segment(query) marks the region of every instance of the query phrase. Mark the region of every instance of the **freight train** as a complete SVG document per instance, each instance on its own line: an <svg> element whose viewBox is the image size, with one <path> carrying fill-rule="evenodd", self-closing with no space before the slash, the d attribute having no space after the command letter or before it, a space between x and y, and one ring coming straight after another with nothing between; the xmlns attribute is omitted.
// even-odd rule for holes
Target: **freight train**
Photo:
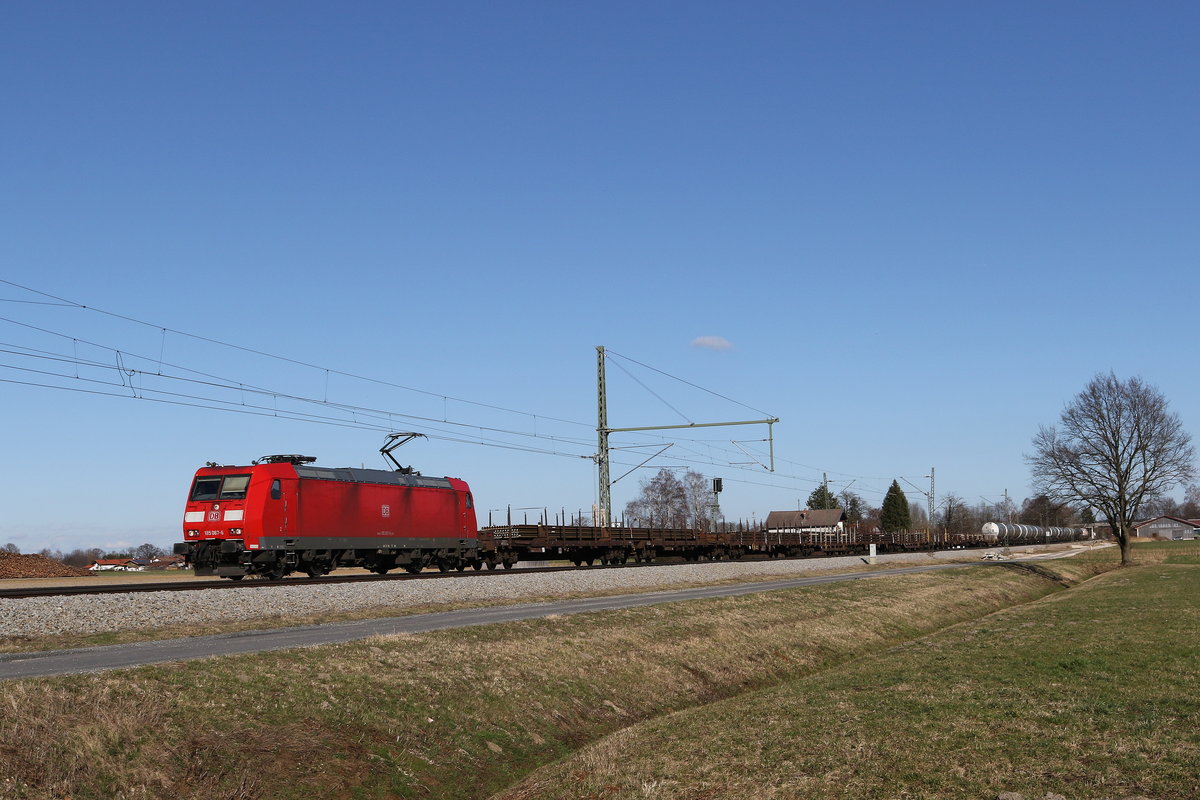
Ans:
<svg viewBox="0 0 1200 800"><path fill-rule="evenodd" d="M478 527L473 496L466 481L450 477L429 477L395 463L395 470L320 467L311 456L275 455L259 459L246 466L222 466L210 463L196 471L186 502L182 541L174 545L175 554L184 555L197 574L238 580L250 574L274 580L299 571L316 578L340 567L360 567L383 575L395 568L415 573L429 567L450 570L510 568L519 560L565 560L576 564L650 562L668 556L690 561L736 559L749 555L776 557L865 554L873 547L880 553L1005 544L1027 544L1083 538L1076 529L1009 529L990 522L977 536L844 531L820 532L758 528L717 531L644 527L531 524Z"/></svg>

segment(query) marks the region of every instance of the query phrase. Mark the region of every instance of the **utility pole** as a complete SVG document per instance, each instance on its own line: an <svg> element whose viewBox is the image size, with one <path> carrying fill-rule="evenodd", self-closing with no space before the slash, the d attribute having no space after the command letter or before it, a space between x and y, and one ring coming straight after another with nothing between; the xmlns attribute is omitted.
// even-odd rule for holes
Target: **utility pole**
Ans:
<svg viewBox="0 0 1200 800"><path fill-rule="evenodd" d="M929 474L930 484L930 490L928 500L928 510L929 522L931 533L933 532L934 520L935 494L935 470L932 466Z"/></svg>
<svg viewBox="0 0 1200 800"><path fill-rule="evenodd" d="M611 490L609 452L609 431L607 424L605 365L605 350L603 346L597 346L598 392L598 449L597 462L599 474L598 481L599 487L599 513L600 519L595 521L597 527L608 527L611 513Z"/></svg>
<svg viewBox="0 0 1200 800"><path fill-rule="evenodd" d="M774 471L773 424L779 422L779 418L744 421L706 423L692 423L671 425L611 428L607 424L607 412L605 370L605 347L597 346L598 423L597 427L598 441L598 451L595 457L598 465L598 494L599 504L598 513L602 521L601 526L607 526L611 518L611 494L609 434L616 432L632 432L740 425L767 424L770 456L770 465L767 471Z"/></svg>

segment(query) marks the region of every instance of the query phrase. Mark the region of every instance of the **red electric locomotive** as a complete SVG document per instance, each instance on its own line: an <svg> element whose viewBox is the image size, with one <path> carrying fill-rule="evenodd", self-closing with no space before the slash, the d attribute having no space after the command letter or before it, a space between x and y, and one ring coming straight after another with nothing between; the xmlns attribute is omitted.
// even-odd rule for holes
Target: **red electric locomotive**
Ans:
<svg viewBox="0 0 1200 800"><path fill-rule="evenodd" d="M450 570L482 566L473 501L468 485L457 478L424 476L398 465L396 471L311 466L313 457L283 455L263 457L249 466L206 466L197 471L187 501L183 527L185 541L175 544L174 553L185 555L197 574L239 579L250 574L276 579L297 570L314 577L339 567L360 566L381 574L398 567L415 573L430 565Z"/></svg>

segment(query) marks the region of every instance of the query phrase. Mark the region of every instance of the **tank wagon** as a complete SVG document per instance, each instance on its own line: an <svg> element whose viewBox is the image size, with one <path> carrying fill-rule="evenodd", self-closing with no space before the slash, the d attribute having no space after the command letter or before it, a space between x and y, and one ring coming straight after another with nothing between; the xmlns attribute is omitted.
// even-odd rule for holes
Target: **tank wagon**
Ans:
<svg viewBox="0 0 1200 800"><path fill-rule="evenodd" d="M983 539L988 545L1007 544L1013 545L1036 544L1071 541L1091 538L1091 532L1083 528L1057 527L1046 527L1009 523L988 522L983 525L981 533Z"/></svg>

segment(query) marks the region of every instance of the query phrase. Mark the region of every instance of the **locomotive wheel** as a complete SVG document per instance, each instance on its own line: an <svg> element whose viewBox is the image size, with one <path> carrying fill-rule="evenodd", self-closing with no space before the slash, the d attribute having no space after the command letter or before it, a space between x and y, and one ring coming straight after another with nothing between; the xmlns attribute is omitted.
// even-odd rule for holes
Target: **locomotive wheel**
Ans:
<svg viewBox="0 0 1200 800"><path fill-rule="evenodd" d="M483 568L484 563L481 559L476 559L471 562L471 566L473 570L478 571Z"/></svg>
<svg viewBox="0 0 1200 800"><path fill-rule="evenodd" d="M242 580L246 576L243 574L241 575L234 575L224 576L231 580L236 581Z"/></svg>
<svg viewBox="0 0 1200 800"><path fill-rule="evenodd" d="M422 564L409 564L404 567L405 571L411 574L416 574L420 573L423 569Z"/></svg>

